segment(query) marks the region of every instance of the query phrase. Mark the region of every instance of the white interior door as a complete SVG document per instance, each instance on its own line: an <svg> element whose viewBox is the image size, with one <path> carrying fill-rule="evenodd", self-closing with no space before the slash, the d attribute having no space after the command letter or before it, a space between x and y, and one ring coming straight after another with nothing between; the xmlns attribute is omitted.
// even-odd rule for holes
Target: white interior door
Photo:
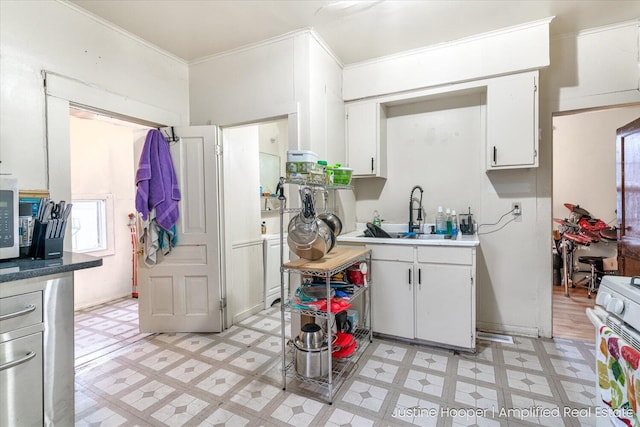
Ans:
<svg viewBox="0 0 640 427"><path fill-rule="evenodd" d="M219 332L222 328L221 279L218 182L217 128L213 126L175 127L175 133L179 140L169 145L181 193L180 216L176 225L178 242L175 248L157 264L150 268L146 266L143 259L139 259L138 283L140 332ZM145 133L136 144L136 160L144 141Z"/></svg>

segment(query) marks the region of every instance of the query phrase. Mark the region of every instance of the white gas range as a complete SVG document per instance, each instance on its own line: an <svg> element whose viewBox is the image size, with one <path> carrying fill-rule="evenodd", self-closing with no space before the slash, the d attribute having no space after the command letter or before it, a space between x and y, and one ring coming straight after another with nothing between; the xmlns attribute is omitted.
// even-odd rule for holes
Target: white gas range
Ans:
<svg viewBox="0 0 640 427"><path fill-rule="evenodd" d="M596 338L595 342L596 352L596 397L598 404L596 411L596 426L635 426L640 424L640 407L640 335L640 277L604 276L598 290L595 308L586 310L587 315L596 328Z"/></svg>

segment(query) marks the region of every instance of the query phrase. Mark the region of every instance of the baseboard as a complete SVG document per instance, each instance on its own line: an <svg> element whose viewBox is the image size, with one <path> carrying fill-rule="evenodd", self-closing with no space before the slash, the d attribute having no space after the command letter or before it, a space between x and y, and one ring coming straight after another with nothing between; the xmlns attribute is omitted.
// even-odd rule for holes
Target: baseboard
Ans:
<svg viewBox="0 0 640 427"><path fill-rule="evenodd" d="M483 322L477 321L476 326L477 330L489 333L502 334L522 336L539 338L539 329L535 328L525 327L509 325L498 324L487 322Z"/></svg>

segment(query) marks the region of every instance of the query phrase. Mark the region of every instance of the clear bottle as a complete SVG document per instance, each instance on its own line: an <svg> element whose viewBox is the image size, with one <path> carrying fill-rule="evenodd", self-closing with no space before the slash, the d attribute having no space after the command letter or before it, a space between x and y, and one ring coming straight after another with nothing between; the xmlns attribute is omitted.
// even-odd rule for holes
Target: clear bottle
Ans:
<svg viewBox="0 0 640 427"><path fill-rule="evenodd" d="M373 225L380 227L381 225L381 221L380 216L377 210L374 211L373 222L372 220Z"/></svg>
<svg viewBox="0 0 640 427"><path fill-rule="evenodd" d="M453 234L452 218L451 214L451 210L448 208L446 210L446 234L450 236Z"/></svg>
<svg viewBox="0 0 640 427"><path fill-rule="evenodd" d="M446 219L442 206L438 206L438 211L436 217L436 234L446 234Z"/></svg>
<svg viewBox="0 0 640 427"><path fill-rule="evenodd" d="M452 210L451 216L452 220L452 236L456 237L459 231L459 227L457 214L455 210Z"/></svg>

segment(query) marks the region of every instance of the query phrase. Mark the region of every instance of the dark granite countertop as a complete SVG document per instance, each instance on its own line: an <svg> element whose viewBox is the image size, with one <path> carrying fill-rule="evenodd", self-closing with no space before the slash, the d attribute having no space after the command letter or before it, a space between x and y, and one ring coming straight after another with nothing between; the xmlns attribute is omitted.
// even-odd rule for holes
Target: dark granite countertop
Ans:
<svg viewBox="0 0 640 427"><path fill-rule="evenodd" d="M101 258L79 253L65 252L61 258L42 260L44 259L23 258L0 261L0 283L67 272L83 269L101 266L103 262Z"/></svg>

